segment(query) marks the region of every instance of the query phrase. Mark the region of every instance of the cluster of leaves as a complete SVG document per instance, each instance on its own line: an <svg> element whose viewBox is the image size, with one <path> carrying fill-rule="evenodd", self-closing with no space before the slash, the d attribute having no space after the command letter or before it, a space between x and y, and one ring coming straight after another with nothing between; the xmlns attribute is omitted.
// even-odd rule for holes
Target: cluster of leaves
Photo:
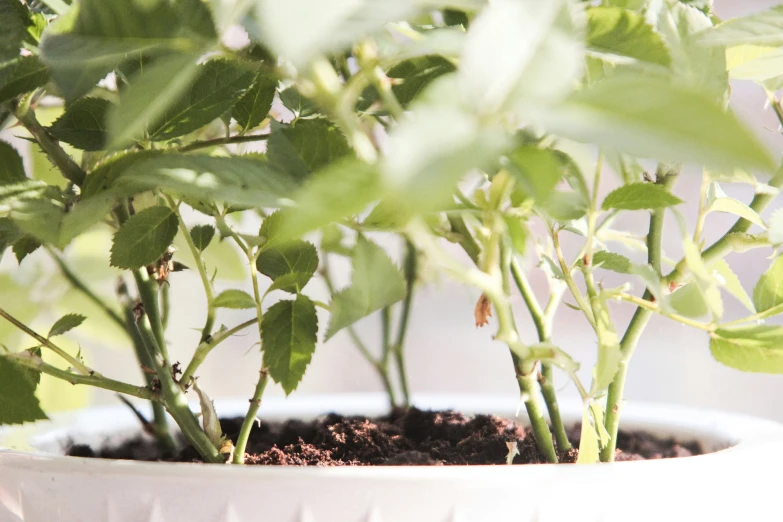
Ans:
<svg viewBox="0 0 783 522"><path fill-rule="evenodd" d="M519 375L530 375L538 364L558 366L576 381L575 362L551 342L543 315L552 313L566 287L597 334L598 358L589 390L578 383L586 405L581 460L589 461L616 436L610 418L616 414L604 399L633 350L614 325L608 302L618 299L706 331L716 360L749 371L783 372L780 326L747 324L783 311L783 266L777 257L749 297L723 257L727 252L783 244L783 214L765 220L760 214L783 182L768 151L727 107L729 78L756 80L768 91L782 119L783 111L772 93L780 87L783 9L721 23L711 12L710 2L606 0L598 6L572 1L405 0L390 2L287 0L81 0L75 3L0 1L0 117L22 125L69 182L62 187L27 177L19 153L0 141L0 253L11 247L19 262L42 245L64 251L74 238L98 226L115 230L108 263L131 274L162 273L177 234L190 246L209 302L202 344L209 345L216 308L251 309L258 315L264 370L290 394L302 379L318 341L318 304L331 312L324 340L367 316L410 297L412 282L367 235L377 231L400 234L444 271L480 290L484 308L495 307L500 339L509 345ZM526 295L529 310L542 325L537 339L522 340L510 316L510 273L524 295L526 282L517 261L525 255L546 272L552 296L545 312ZM232 288L214 296L203 253L221 241L233 241L247 256L254 293ZM350 257L353 269L350 286L333 292L330 305L315 302L303 292L330 254ZM682 164L701 166L704 174L696 233L688 231L671 187ZM659 238L664 212L677 218L686 255L670 274L663 272ZM734 214L738 223L718 242L707 248L702 237L706 217L713 212ZM641 239L611 226L621 212L650 212L651 232ZM46 128L36 120L35 109L52 97L63 101L63 114ZM722 289L750 309L747 319L723 322ZM725 194L722 183L749 183L756 193L750 206ZM575 260L565 259L558 243L561 232L585 238ZM0 409L0 423L33 420L41 413L16 406ZM475 266L467 267L440 251L439 238L459 244ZM222 45L221 38L235 24L247 31L248 43L237 50ZM241 232L226 220L246 212L262 220L258 232ZM594 281L601 270L624 274L629 284L608 290ZM36 387L20 367L12 387L29 398ZM602 171L613 171L615 188L602 200L598 197ZM179 211L186 205L210 223L188 227ZM237 154L234 145L265 140L264 153ZM612 243L647 252L647 263L634 262ZM460 189L468 174L479 181L467 195ZM545 224L544 237L529 232L534 219ZM630 294L631 281L645 289L641 298ZM275 291L284 296L265 309L266 298ZM11 359L0 358L0 372L11 372ZM264 294L258 286L258 273L270 280ZM320 236L320 250L304 237ZM213 425L213 444L223 442ZM585 143L599 148L598 161ZM659 162L651 177L649 160Z"/></svg>

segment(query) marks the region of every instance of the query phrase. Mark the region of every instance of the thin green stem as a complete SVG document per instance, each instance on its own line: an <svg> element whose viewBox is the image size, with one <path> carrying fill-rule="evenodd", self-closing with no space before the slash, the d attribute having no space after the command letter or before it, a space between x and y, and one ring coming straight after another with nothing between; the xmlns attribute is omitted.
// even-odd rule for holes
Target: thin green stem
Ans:
<svg viewBox="0 0 783 522"><path fill-rule="evenodd" d="M535 436L536 443L539 450L550 463L558 463L558 458L553 443L550 431L539 402L536 398L539 387L535 376L532 372L531 374L517 376L521 392L527 398L524 402L531 424L531 428Z"/></svg>
<svg viewBox="0 0 783 522"><path fill-rule="evenodd" d="M73 384L87 385L151 401L157 401L161 399L150 389L110 379L98 374L88 375L82 375L58 368L44 362L42 358L26 352L22 352L2 356L20 365Z"/></svg>
<svg viewBox="0 0 783 522"><path fill-rule="evenodd" d="M776 315L783 312L783 302L766 310L758 313L735 320L720 324L721 328L722 327L751 322L759 321L768 317Z"/></svg>
<svg viewBox="0 0 783 522"><path fill-rule="evenodd" d="M414 245L410 241L406 239L406 253L404 265L404 271L406 283L406 294L402 304L402 309L396 339L393 348L398 374L399 382L402 390L403 398L406 407L410 405L410 394L404 357L404 344L411 311L416 280L418 275L418 253Z"/></svg>
<svg viewBox="0 0 783 522"><path fill-rule="evenodd" d="M646 325L654 312L650 309L638 306L620 342L621 358L618 370L613 381L608 388L606 408L605 426L610 438L608 444L602 449L600 457L602 462L610 462L614 460L619 427L620 411L628 365L630 359ZM665 209L659 209L651 212L649 230L647 240L648 264L660 275L662 271L662 239ZM669 191L674 184L680 170L679 166L667 166L659 164L656 175L656 183L660 183ZM649 302L653 296L647 289L641 299Z"/></svg>
<svg viewBox="0 0 783 522"><path fill-rule="evenodd" d="M95 304L118 326L123 330L127 332L125 322L116 311L112 308L102 299L95 294L70 268L62 257L55 252L52 248L47 246L47 250L65 278L73 287L84 295Z"/></svg>
<svg viewBox="0 0 783 522"><path fill-rule="evenodd" d="M150 278L145 268L133 271L134 278L145 313L149 320L151 329L156 341L156 345L165 361L168 363L169 359L165 341L157 294L158 290L158 284L154 279Z"/></svg>
<svg viewBox="0 0 783 522"><path fill-rule="evenodd" d="M22 125L27 129L52 162L60 171L64 177L78 186L82 185L86 176L85 172L80 168L58 143L38 121L33 110L29 109L23 113L17 114L17 118Z"/></svg>
<svg viewBox="0 0 783 522"><path fill-rule="evenodd" d="M664 312L657 304L648 300L632 295L624 293L612 294L617 298L632 303L640 307L686 325L695 328L710 332L715 331L715 325L707 323L703 323L677 314L672 314Z"/></svg>
<svg viewBox="0 0 783 522"><path fill-rule="evenodd" d="M250 401L250 406L239 433L235 447L233 460L233 464L244 464L246 447L253 426L256 422L256 416L261 404L261 400L269 379L267 370L261 370L259 379L256 386L253 397Z"/></svg>
<svg viewBox="0 0 783 522"><path fill-rule="evenodd" d="M400 121L404 116L404 110L394 93L391 87L391 82L381 67L376 66L370 71L366 71L370 75L371 81L380 96L382 102L391 115L395 120Z"/></svg>
<svg viewBox="0 0 783 522"><path fill-rule="evenodd" d="M388 367L388 362L391 351L391 308L387 306L381 309L381 332L382 350L381 363L384 367Z"/></svg>
<svg viewBox="0 0 783 522"><path fill-rule="evenodd" d="M186 153L213 147L234 144L238 144L251 142L264 141L268 139L271 134L259 134L255 135L249 135L233 136L194 142L177 148L177 152Z"/></svg>
<svg viewBox="0 0 783 522"><path fill-rule="evenodd" d="M699 245L701 244L701 237L706 217L706 206L707 192L709 187L710 181L708 173L705 168L702 176L702 180L700 190L699 205L696 223L693 238L694 244Z"/></svg>
<svg viewBox="0 0 783 522"><path fill-rule="evenodd" d="M543 395L559 450L567 450L572 448L561 416L554 386L553 371L551 364L542 362L539 383ZM547 323L546 317L539 304L528 281L521 268L517 259L511 259L511 273L517 287L525 302L537 332L538 338L541 343L549 342L551 335Z"/></svg>
<svg viewBox="0 0 783 522"><path fill-rule="evenodd" d="M388 374L388 369L381 360L377 360L371 353L352 326L347 326L346 330L353 343L362 355L371 365L377 372L387 394L391 407L395 407L397 403L396 395ZM335 288L331 276L328 258L328 255L324 255L322 262L322 267L321 274L331 296L335 294Z"/></svg>
<svg viewBox="0 0 783 522"><path fill-rule="evenodd" d="M161 297L160 301L161 313L161 320L164 331L167 329L169 320L171 307L170 296L170 288L168 284L163 284L160 289Z"/></svg>
<svg viewBox="0 0 783 522"><path fill-rule="evenodd" d="M558 233L554 232L552 236L553 243L557 259L562 272L565 278L565 281L572 295L577 302L577 304L583 311L588 321L595 330L596 328L595 319L591 305L588 304L578 287L571 273L571 269L565 260L562 251L559 240Z"/></svg>
<svg viewBox="0 0 783 522"><path fill-rule="evenodd" d="M180 234L184 238L193 257L198 271L207 301L207 312L205 322L199 342L202 343L211 336L215 319L214 294L212 286L204 264L201 257L201 253L195 244L179 211L178 205L170 196L166 195L166 199L170 207L177 217Z"/></svg>
<svg viewBox="0 0 783 522"><path fill-rule="evenodd" d="M4 309L0 308L0 317L3 317L17 328L36 340L42 345L54 352L70 364L75 369L80 373L84 375L97 375L94 371L79 360L72 356L49 340L31 329L8 313Z"/></svg>
<svg viewBox="0 0 783 522"><path fill-rule="evenodd" d="M257 324L258 320L255 316L254 318L244 322L230 329L218 332L213 336L203 342L197 347L191 360L181 376L180 381L184 386L188 386L191 380L200 366L212 350L225 340L248 327Z"/></svg>
<svg viewBox="0 0 783 522"><path fill-rule="evenodd" d="M144 366L151 369L155 368L154 360L149 357L149 353L145 345L135 321L132 301L131 303L129 297L126 293L119 298L126 300L125 309L125 316L126 330L129 334L133 343L135 353L138 361ZM172 451L176 450L176 443L170 432L165 407L162 403L153 400L152 404L153 412L153 419L152 424L155 436L161 446L167 450ZM155 377L145 371L141 371L149 389L153 389Z"/></svg>
<svg viewBox="0 0 783 522"><path fill-rule="evenodd" d="M186 439L207 462L218 463L226 462L200 426L198 420L190 409L179 385L175 382L170 369L166 360L159 360L157 355L163 351L157 344L157 339L146 314L137 321L138 332L149 357L153 362L161 389L161 394L166 408L182 431Z"/></svg>

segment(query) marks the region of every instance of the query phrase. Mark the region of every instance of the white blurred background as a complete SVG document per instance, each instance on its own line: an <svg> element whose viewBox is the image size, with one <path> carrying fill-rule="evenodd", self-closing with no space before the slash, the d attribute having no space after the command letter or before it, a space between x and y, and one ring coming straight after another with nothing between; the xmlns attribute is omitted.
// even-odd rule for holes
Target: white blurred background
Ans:
<svg viewBox="0 0 783 522"><path fill-rule="evenodd" d="M415 298L406 347L407 366L412 392L519 395L507 349L491 340L497 324L478 329L474 326L473 309L479 292L444 279L420 288ZM631 364L626 389L626 400L659 401L730 410L783 420L783 376L746 374L718 365L709 354L707 334L656 316L647 327ZM83 311L84 300L65 286L47 254L40 250L28 257L20 271L9 251L0 264L0 306L44 332L61 313ZM375 373L342 331L327 344L320 344L296 394L358 392L383 390ZM257 332L252 328L218 347L201 371L199 385L212 396L251 396L260 366ZM97 324L104 319L96 313L63 344L75 349L79 343L89 364L110 377L138 382L141 377L130 346L115 329ZM197 344L206 304L197 274L191 270L171 276L172 315L167 335L173 360L186 364ZM732 105L779 157L783 144L774 113L765 107L764 91L747 81L732 85ZM555 322L554 341L582 363L582 378L589 383L596 346L591 329L580 313L562 305ZM113 293L113 272L107 265L110 236L100 231L68 248L83 278L108 297ZM111 393L82 389L46 381L39 392L49 408L69 408L117 401ZM770 249L761 249L741 255L732 254L727 259L749 293L761 273L769 266ZM715 0L715 12L725 18L760 10L778 3L770 0ZM687 200L697 200L701 173L688 171L680 179L674 192ZM380 338L380 319L377 314L358 323L357 330L371 348L378 349ZM0 136L20 146L29 169L49 169L24 141L16 138L19 129L9 129ZM210 263L221 263L226 274L243 272L238 256L225 249L212 251ZM644 235L648 219L644 212L623 213L616 226ZM707 241L712 241L730 227L732 216L711 214L707 222ZM514 293L518 322L527 342L534 342L535 332L518 294ZM666 255L679 259L681 253L674 223L668 219L664 245ZM3 323L0 327L0 341L16 348L27 348L32 344ZM230 327L252 316L251 311L219 311L218 322ZM612 309L619 330L623 331L633 309L628 305L617 305ZM348 282L350 266L343 259L332 259L339 287ZM577 400L577 393L561 374L556 376L558 386L562 387L561 400ZM749 187L723 185L728 194L748 202L753 194ZM739 317L745 310L735 299L725 294L726 317ZM323 283L315 278L307 289L312 298L327 299ZM533 268L530 278L541 297L547 284L541 271ZM249 280L220 281L220 288L249 288ZM399 245L389 238L378 238L398 260ZM697 206L688 203L680 208L692 224ZM267 396L284 394L278 386L269 387ZM608 285L622 283L621 277L605 277ZM26 301L24 288L31 289L34 300ZM323 330L329 319L324 313L320 319ZM191 265L182 248L182 262ZM780 207L780 197L771 207ZM638 253L624 252L639 259Z"/></svg>

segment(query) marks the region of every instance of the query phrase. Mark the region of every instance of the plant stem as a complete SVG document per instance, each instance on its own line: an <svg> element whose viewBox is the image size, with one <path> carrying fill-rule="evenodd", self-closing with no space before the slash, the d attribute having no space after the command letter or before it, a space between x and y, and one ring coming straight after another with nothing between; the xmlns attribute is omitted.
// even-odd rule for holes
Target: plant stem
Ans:
<svg viewBox="0 0 783 522"><path fill-rule="evenodd" d="M4 309L0 308L0 317L4 318L16 327L38 341L41 345L47 347L66 361L81 374L93 376L97 374L93 370L74 357L69 354L64 350L60 348L48 339L42 336L28 327L5 311Z"/></svg>
<svg viewBox="0 0 783 522"><path fill-rule="evenodd" d="M709 177L705 168L702 177L702 181L700 190L699 205L697 218L693 238L694 245L701 245L701 238L706 216L706 207L707 191L709 187Z"/></svg>
<svg viewBox="0 0 783 522"><path fill-rule="evenodd" d="M220 331L210 338L200 344L195 351L193 357L181 376L180 380L183 386L188 386L195 373L210 352L222 342L242 330L257 323L258 319L256 317L244 322L228 330Z"/></svg>
<svg viewBox="0 0 783 522"><path fill-rule="evenodd" d="M565 282L578 305L583 311L588 321L595 330L596 325L592 307L586 302L571 273L571 269L566 262L563 255L559 240L558 233L554 232L552 235L553 244L559 264L565 278Z"/></svg>
<svg viewBox="0 0 783 522"><path fill-rule="evenodd" d="M610 438L608 443L601 451L601 462L612 462L615 456L621 404L628 365L640 337L653 312L646 308L638 307L633 315L628 327L620 342L621 358L617 372L608 389L606 408L605 426ZM657 273L661 275L662 265L662 239L665 209L651 211L649 230L647 241L648 262ZM659 164L656 175L656 183L660 183L668 190L675 184L679 170L679 166L669 167ZM645 290L642 300L649 301L652 297L649 290Z"/></svg>
<svg viewBox="0 0 783 522"><path fill-rule="evenodd" d="M127 302L125 308L125 314L126 330L129 334L133 343L136 356L139 362L143 365L149 368L155 368L155 362L151 359L135 322L133 306L126 292L125 297ZM174 451L176 448L176 444L169 430L165 407L162 403L153 400L152 404L153 412L153 427L156 439L163 448L169 451ZM154 382L154 377L145 371L141 371L149 389L152 389Z"/></svg>
<svg viewBox="0 0 783 522"><path fill-rule="evenodd" d="M384 367L388 367L388 360L391 353L391 310L389 306L387 306L381 309L381 332L382 350L381 363Z"/></svg>
<svg viewBox="0 0 783 522"><path fill-rule="evenodd" d="M536 396L538 392L538 382L534 374L531 373L526 375L520 374L517 377L521 391L526 398L525 405L531 424L531 428L534 433L537 446L539 450L550 463L558 463L558 458L552 440L550 431L542 410Z"/></svg>
<svg viewBox="0 0 783 522"><path fill-rule="evenodd" d="M177 152L185 153L212 147L217 146L243 143L260 141L264 141L268 139L271 134L259 134L255 135L249 135L233 136L194 142L177 148Z"/></svg>
<svg viewBox="0 0 783 522"><path fill-rule="evenodd" d="M58 368L45 362L39 357L25 352L1 356L17 364L62 380L75 385L78 384L91 386L151 401L161 400L152 390L107 378L99 374L87 375L82 375Z"/></svg>
<svg viewBox="0 0 783 522"><path fill-rule="evenodd" d="M204 343L211 335L215 320L214 295L212 285L210 281L199 250L196 246L178 209L178 206L170 196L165 196L170 207L177 217L180 233L184 238L193 257L200 277L207 301L207 314L199 343Z"/></svg>
<svg viewBox="0 0 783 522"><path fill-rule="evenodd" d="M552 364L542 362L539 382L548 412L558 447L561 451L570 449L571 445L560 412L554 385ZM535 326L540 343L549 342L551 337L545 317L529 283L522 270L517 259L511 259L511 273L517 287L525 302Z"/></svg>
<svg viewBox="0 0 783 522"><path fill-rule="evenodd" d="M375 66L372 70L366 72L370 75L371 81L378 93L384 105L394 119L398 121L404 117L404 109L397 99L391 87L391 82L381 67Z"/></svg>
<svg viewBox="0 0 783 522"><path fill-rule="evenodd" d="M78 186L81 186L85 179L86 175L84 171L80 168L58 143L38 121L33 110L30 109L21 114L17 114L17 118L22 125L27 129L52 162L60 171L64 177Z"/></svg>
<svg viewBox="0 0 783 522"><path fill-rule="evenodd" d="M406 239L406 255L404 265L404 271L406 283L406 294L402 304L402 310L396 338L393 348L398 374L399 381L402 391L404 403L406 407L410 407L410 395L404 358L404 343L412 305L413 297L418 271L418 253L414 245L410 241Z"/></svg>
<svg viewBox="0 0 783 522"><path fill-rule="evenodd" d="M86 285L68 266L63 258L55 252L49 247L45 247L59 268L63 275L73 287L79 291L95 304L118 326L127 333L127 326L118 313L92 291Z"/></svg>
<svg viewBox="0 0 783 522"><path fill-rule="evenodd" d="M162 398L166 408L182 431L186 439L207 462L218 463L226 462L204 432L195 416L188 405L183 392L179 386L174 380L170 369L166 360L160 361L156 354L161 353L162 349L157 344L157 340L146 313L137 324L139 335L147 351L148 356L153 362L160 385Z"/></svg>
<svg viewBox="0 0 783 522"><path fill-rule="evenodd" d="M714 325L693 320L689 318L676 314L664 313L657 304L648 300L624 293L619 293L614 295L619 299L635 304L639 307L659 314L688 326L710 332L714 331Z"/></svg>
<svg viewBox="0 0 783 522"><path fill-rule="evenodd" d="M372 366L376 371L383 385L389 399L390 407L394 408L397 404L396 395L388 373L388 367L384 366L382 360L378 360L374 357L358 335L353 326L347 326L346 330L352 341L362 355ZM322 262L322 268L321 273L329 293L333 295L335 292L335 288L331 276L328 259L328 255L324 255Z"/></svg>
<svg viewBox="0 0 783 522"><path fill-rule="evenodd" d="M257 413L260 407L262 397L269 378L267 370L261 370L260 377L255 389L253 397L250 401L250 406L239 433L235 447L233 461L234 464L244 464L245 456L245 452L249 436L253 425L256 421Z"/></svg>
<svg viewBox="0 0 783 522"><path fill-rule="evenodd" d="M165 341L157 294L158 288L158 284L155 280L150 278L145 268L141 268L133 271L134 278L136 283L140 298L144 306L145 314L149 320L151 331L155 338L156 342L156 348L161 352L155 352L161 354L167 365L170 362Z"/></svg>

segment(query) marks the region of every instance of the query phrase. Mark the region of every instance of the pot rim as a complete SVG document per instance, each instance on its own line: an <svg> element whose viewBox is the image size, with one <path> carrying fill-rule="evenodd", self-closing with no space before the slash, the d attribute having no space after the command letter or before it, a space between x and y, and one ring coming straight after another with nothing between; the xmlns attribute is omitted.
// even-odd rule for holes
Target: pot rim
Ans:
<svg viewBox="0 0 783 522"><path fill-rule="evenodd" d="M128 408L122 405L96 407L53 415L50 421L0 429L0 467L20 467L50 472L67 470L73 473L100 473L130 475L163 475L180 479L194 479L230 477L265 478L272 480L298 474L303 477L375 477L402 479L406 477L461 478L478 478L491 469L493 476L519 477L527 473L545 473L557 469L559 473L594 473L598 467L606 472L640 466L716 464L717 459L746 460L764 455L783 440L783 423L742 414L663 403L627 402L624 407L622 426L626 429L642 429L655 434L699 441L717 451L687 458L620 462L611 464L546 466L539 465L374 466L358 467L226 466L192 463L146 462L64 456L43 448L63 443L80 423L101 421L101 429L81 432L109 435L127 434L129 428L137 430L138 422ZM301 396L289 399L274 396L264 400L259 416L277 420L313 418L332 411L344 414L380 415L388 412L388 402L384 394L340 394ZM513 418L518 406L518 398L494 395L417 394L413 396L412 405L425 409L457 409L466 414L490 413ZM213 401L220 417L242 414L247 408L247 398L218 398ZM561 412L568 425L581 419L581 402L577 399L561 402ZM29 443L5 446L13 435ZM516 421L526 423L522 414Z"/></svg>

